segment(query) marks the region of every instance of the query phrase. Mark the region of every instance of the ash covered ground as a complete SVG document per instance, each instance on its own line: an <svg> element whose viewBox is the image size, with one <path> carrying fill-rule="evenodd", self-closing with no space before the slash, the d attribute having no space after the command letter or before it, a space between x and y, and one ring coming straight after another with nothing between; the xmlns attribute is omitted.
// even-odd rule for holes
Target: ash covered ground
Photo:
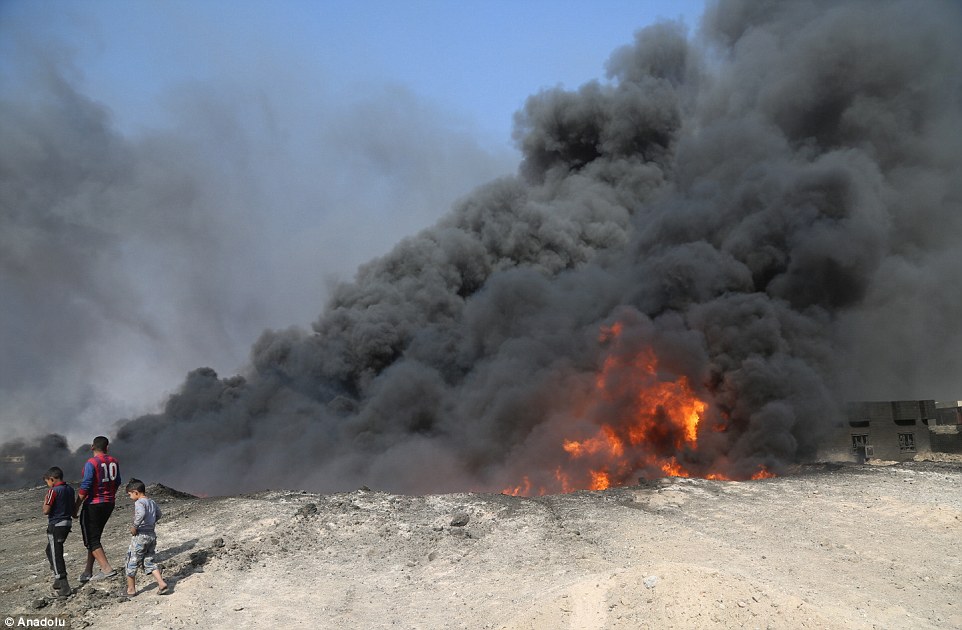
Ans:
<svg viewBox="0 0 962 630"><path fill-rule="evenodd" d="M957 628L962 627L962 604L958 597L962 566L958 537L962 529L962 462L956 460L880 465L824 464L796 468L794 474L750 483L671 478L603 491L526 498L495 494L395 495L364 488L348 493L322 495L285 491L197 499L157 485L150 487L166 514L158 530L160 558L174 590L159 597L151 580L139 580L140 593L130 600L117 596L121 582L75 587L84 555L78 530L67 541L67 561L75 593L65 601L48 596L49 579L43 555L45 521L40 513L42 488L2 492L0 523L0 613L67 614L74 628L189 627L420 628ZM126 550L130 502L122 498L105 534L109 559L119 568Z"/></svg>

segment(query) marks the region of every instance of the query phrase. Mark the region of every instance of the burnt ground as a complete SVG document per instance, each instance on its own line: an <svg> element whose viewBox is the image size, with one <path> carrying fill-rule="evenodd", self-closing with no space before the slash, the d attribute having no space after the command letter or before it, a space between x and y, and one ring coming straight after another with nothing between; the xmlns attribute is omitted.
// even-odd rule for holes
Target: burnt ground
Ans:
<svg viewBox="0 0 962 630"><path fill-rule="evenodd" d="M531 498L486 494L400 496L364 489L349 493L325 495L275 491L235 497L193 498L162 487L151 488L166 514L158 529L158 552L174 590L161 597L150 579L138 578L140 593L131 600L117 596L121 581L76 588L84 554L77 527L67 541L67 563L75 593L64 601L48 595L49 578L43 554L45 520L40 513L44 487L0 493L0 616L22 613L67 615L73 628L293 627L316 628L777 628L962 628L962 544L962 462L928 462L887 465L818 465L799 468L794 475L753 482L666 479L613 490ZM130 501L122 498L105 534L108 557L119 569L126 550Z"/></svg>

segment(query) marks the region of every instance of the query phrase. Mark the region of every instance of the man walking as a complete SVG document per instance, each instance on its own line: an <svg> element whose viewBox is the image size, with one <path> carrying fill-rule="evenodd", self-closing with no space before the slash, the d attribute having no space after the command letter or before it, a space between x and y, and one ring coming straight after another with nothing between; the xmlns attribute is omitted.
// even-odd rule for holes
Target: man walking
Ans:
<svg viewBox="0 0 962 630"><path fill-rule="evenodd" d="M79 517L83 542L88 551L85 569L79 579L81 583L113 577L117 574L108 561L101 543L101 537L106 524L115 507L115 495L121 481L118 461L108 454L109 444L108 437L97 436L90 447L94 455L85 463L74 512L75 518ZM93 576L93 567L95 559L101 570Z"/></svg>

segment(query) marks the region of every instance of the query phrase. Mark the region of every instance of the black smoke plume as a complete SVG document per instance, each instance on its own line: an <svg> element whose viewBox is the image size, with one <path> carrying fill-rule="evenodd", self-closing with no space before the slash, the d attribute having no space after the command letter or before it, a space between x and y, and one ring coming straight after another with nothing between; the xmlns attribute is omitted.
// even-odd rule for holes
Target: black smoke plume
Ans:
<svg viewBox="0 0 962 630"><path fill-rule="evenodd" d="M670 431L638 449L672 457L698 474L719 468L736 477L812 458L845 399L956 397L962 380L958 350L962 345L962 142L962 12L954 2L762 2L745 0L712 5L695 40L676 22L640 30L633 44L613 52L605 79L574 90L550 89L531 97L516 118L516 139L524 158L519 174L481 187L435 225L360 268L354 281L339 286L311 330L266 331L253 347L248 371L226 379L205 368L194 370L160 413L128 421L116 433L113 450L137 476L204 493L289 485L327 491L366 485L397 491L498 490L522 482L552 488L558 467L567 463L562 440L584 438L625 413L621 401L593 402L597 373L609 355L654 352L659 382L686 379L695 395L708 403L696 449L671 447ZM616 345L598 333L618 323L623 331Z"/></svg>

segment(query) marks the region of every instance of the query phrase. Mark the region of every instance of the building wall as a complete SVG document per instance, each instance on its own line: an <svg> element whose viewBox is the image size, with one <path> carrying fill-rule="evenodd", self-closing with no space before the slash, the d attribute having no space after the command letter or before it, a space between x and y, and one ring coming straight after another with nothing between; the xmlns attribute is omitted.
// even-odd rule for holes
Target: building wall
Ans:
<svg viewBox="0 0 962 630"><path fill-rule="evenodd" d="M950 402L936 402L937 425L962 425L962 401L952 401Z"/></svg>
<svg viewBox="0 0 962 630"><path fill-rule="evenodd" d="M876 401L854 402L847 405L847 426L836 432L835 440L845 439L844 445L836 443L833 452L838 453L844 449L849 453L848 459L861 460L865 455L865 446L870 447L870 458L897 461L911 460L917 453L931 450L931 442L928 424L935 424L936 412L934 400L908 400L904 401Z"/></svg>
<svg viewBox="0 0 962 630"><path fill-rule="evenodd" d="M946 453L962 454L962 426L958 425L940 425L938 426L930 426L930 432L931 448L933 452Z"/></svg>

